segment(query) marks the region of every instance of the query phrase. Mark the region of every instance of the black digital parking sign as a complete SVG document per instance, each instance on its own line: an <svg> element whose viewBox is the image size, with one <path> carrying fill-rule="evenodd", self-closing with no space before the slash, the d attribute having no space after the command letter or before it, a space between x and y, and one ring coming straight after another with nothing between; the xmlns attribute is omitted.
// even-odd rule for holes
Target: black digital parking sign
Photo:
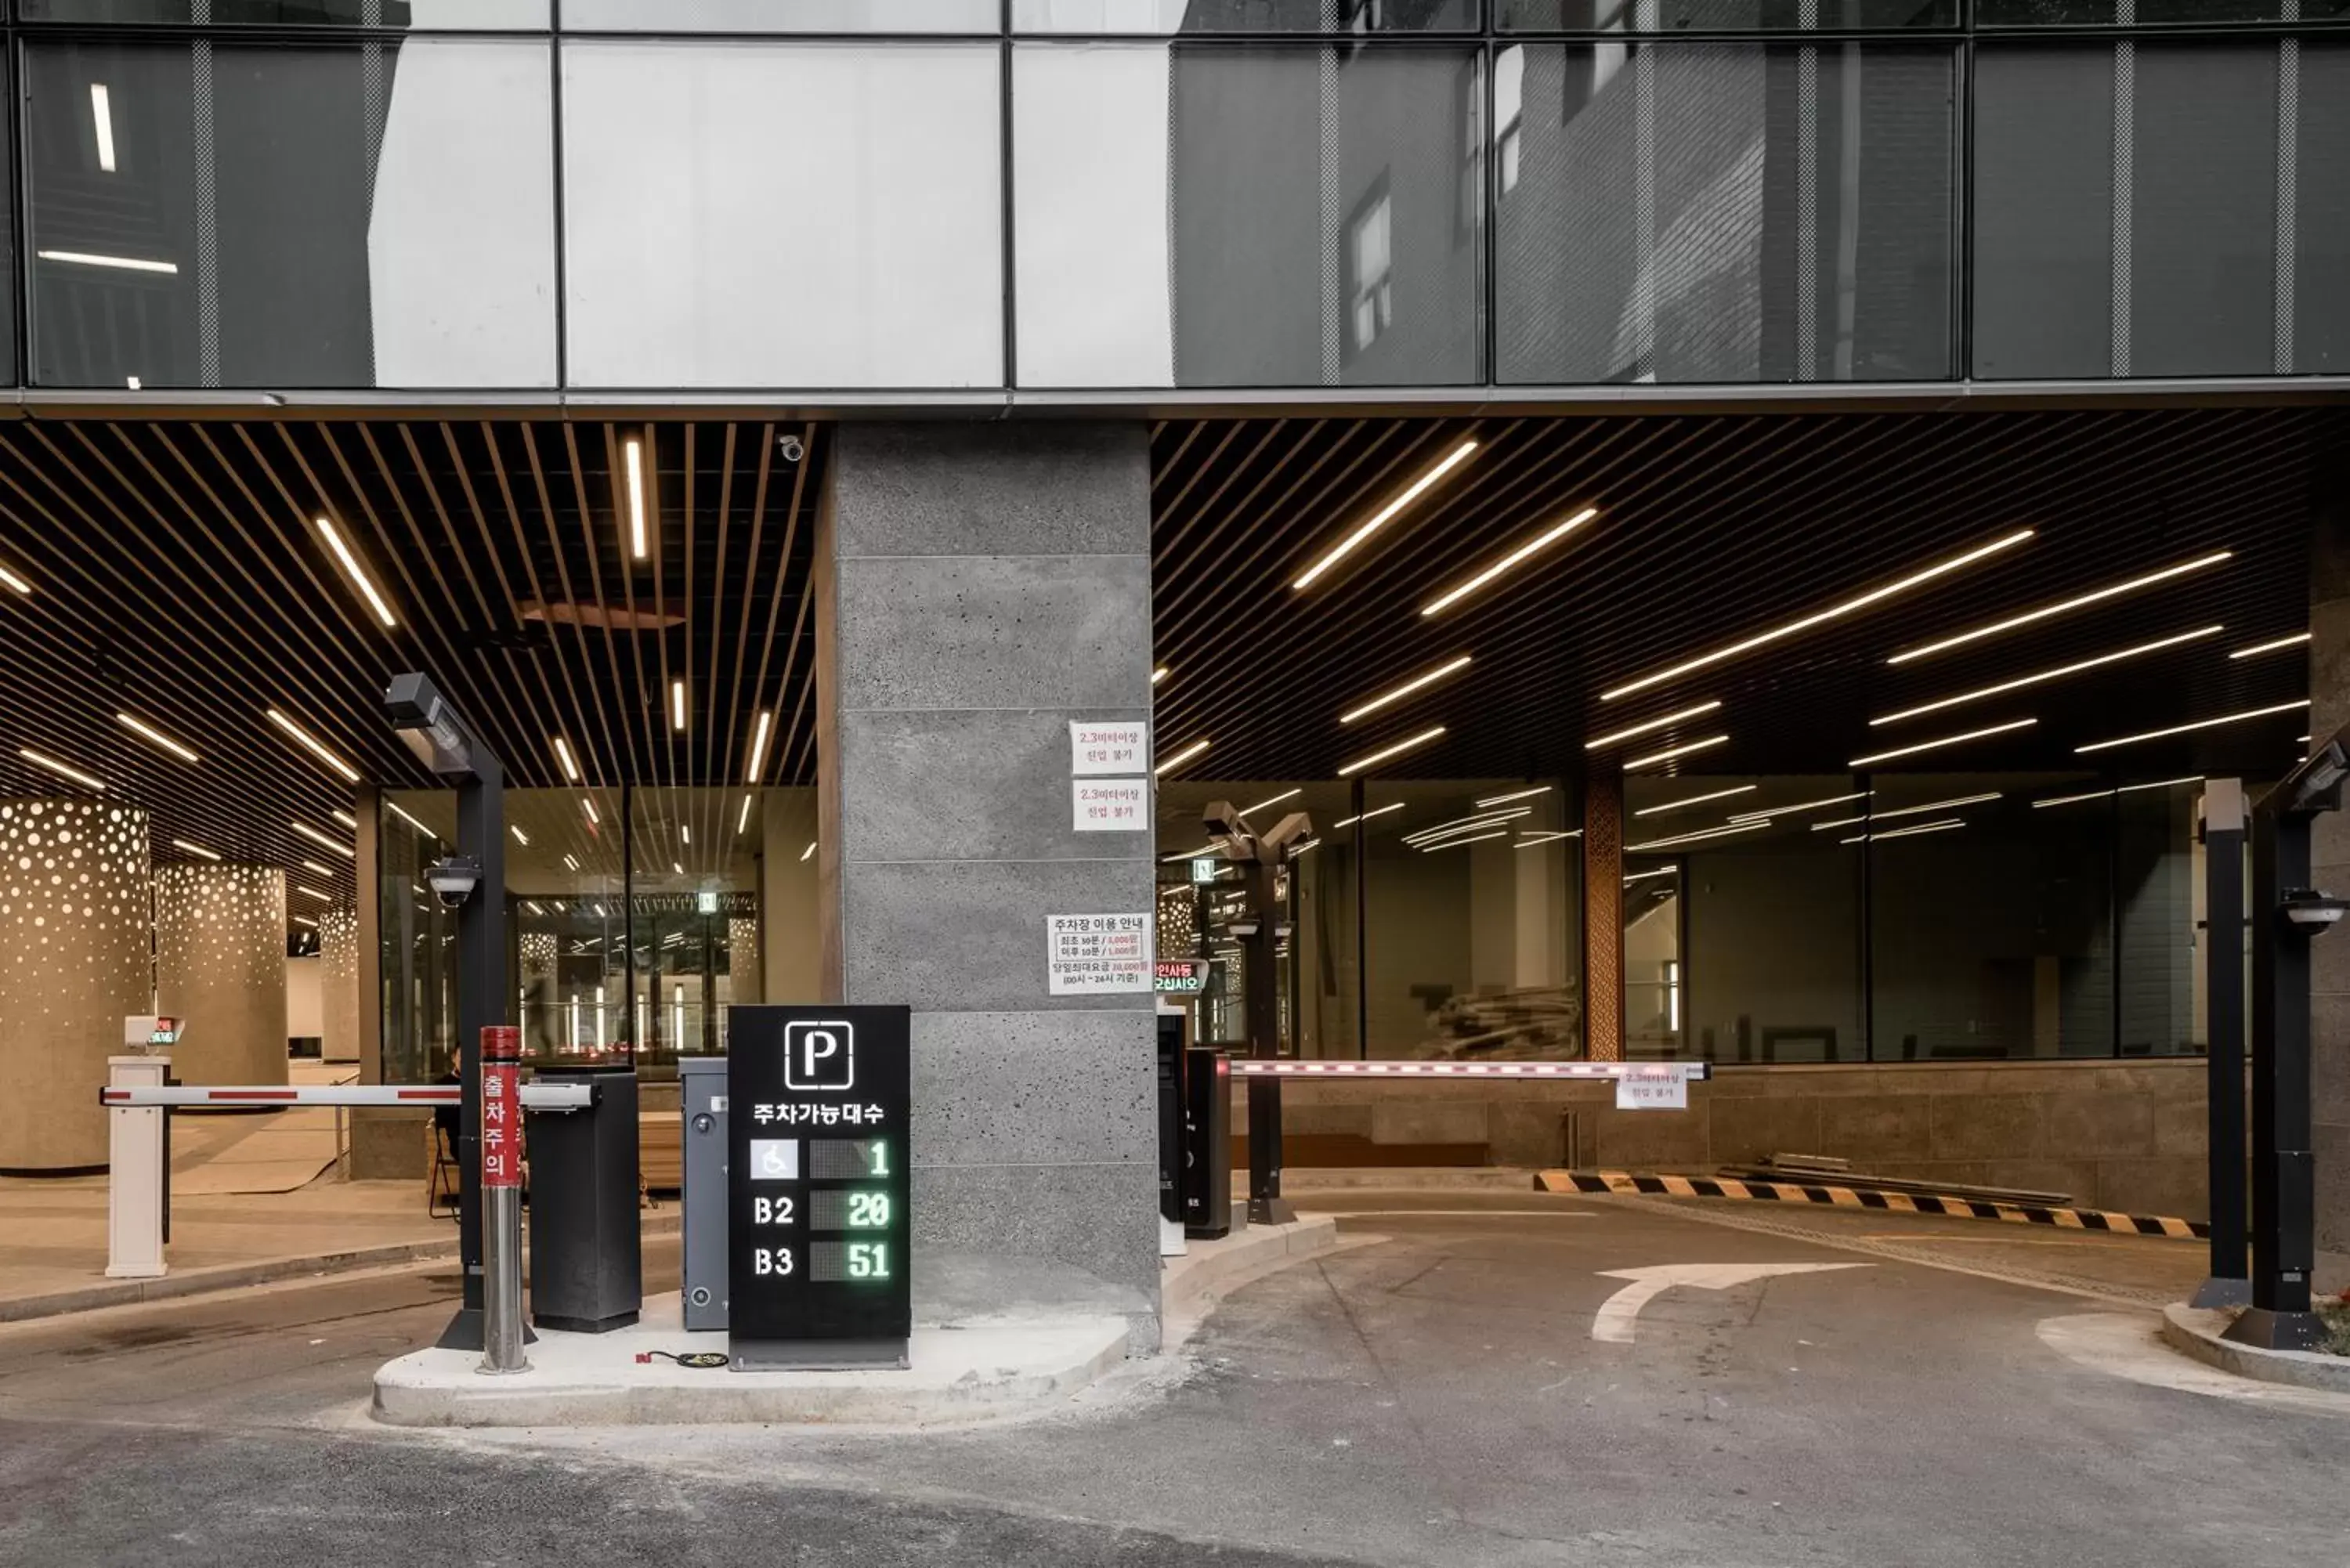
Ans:
<svg viewBox="0 0 2350 1568"><path fill-rule="evenodd" d="M730 1354L735 1370L905 1366L911 1320L909 1239L910 1011L903 1006L735 1006L730 1007L728 1059Z"/></svg>

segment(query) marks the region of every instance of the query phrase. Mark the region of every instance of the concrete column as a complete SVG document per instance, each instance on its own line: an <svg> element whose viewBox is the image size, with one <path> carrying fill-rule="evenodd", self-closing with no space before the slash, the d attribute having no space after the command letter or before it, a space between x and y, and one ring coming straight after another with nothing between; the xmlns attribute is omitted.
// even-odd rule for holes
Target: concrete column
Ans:
<svg viewBox="0 0 2350 1568"><path fill-rule="evenodd" d="M835 441L819 536L820 849L830 993L852 1002L906 1002L913 1007L915 1291L921 1315L1088 1302L1128 1316L1138 1346L1156 1347L1159 1293L1153 996L1048 996L1046 916L1149 912L1153 907L1151 837L1072 831L1069 722L1148 719L1150 701L1149 497L1146 428L1127 424L842 425Z"/></svg>
<svg viewBox="0 0 2350 1568"><path fill-rule="evenodd" d="M2336 931L2312 943L2312 1111L2316 1177L2317 1245L2324 1251L2350 1254L2350 933ZM2338 453L2318 465L2312 501L2309 666L2310 733L2320 742L2350 722L2350 458ZM2330 813L2314 819L2312 877L2317 888L2338 894L2350 890L2350 813ZM2247 911L2256 920L2263 912Z"/></svg>
<svg viewBox="0 0 2350 1568"><path fill-rule="evenodd" d="M1586 1057L1595 1061L1620 1061L1624 1054L1622 785L1619 776L1612 774L1595 774L1586 778L1584 790L1584 925Z"/></svg>
<svg viewBox="0 0 2350 1568"><path fill-rule="evenodd" d="M322 1061L356 1063L360 1060L359 920L356 907L339 904L322 911L318 917Z"/></svg>
<svg viewBox="0 0 2350 1568"><path fill-rule="evenodd" d="M186 1033L173 1053L175 1075L189 1085L285 1084L287 1080L286 1000L284 964L287 919L286 874L278 867L249 865L174 864L161 867L155 880L156 993L158 1012L188 1019Z"/></svg>
<svg viewBox="0 0 2350 1568"><path fill-rule="evenodd" d="M123 1018L150 1011L151 974L148 819L144 811L99 799L33 800L0 798L0 1174L67 1174L107 1166L109 1128L96 1096L107 1080L109 1056L123 1051Z"/></svg>
<svg viewBox="0 0 2350 1568"><path fill-rule="evenodd" d="M358 1057L362 1083L382 1083L382 1034L384 992L382 981L380 793L372 786L360 786L353 807L358 826L355 834L356 924L355 934Z"/></svg>

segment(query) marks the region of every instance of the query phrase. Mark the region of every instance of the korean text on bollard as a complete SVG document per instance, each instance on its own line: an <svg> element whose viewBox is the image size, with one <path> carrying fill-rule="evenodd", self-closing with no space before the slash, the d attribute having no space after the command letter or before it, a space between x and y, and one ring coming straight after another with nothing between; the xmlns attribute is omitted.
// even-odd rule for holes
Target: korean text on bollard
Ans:
<svg viewBox="0 0 2350 1568"><path fill-rule="evenodd" d="M515 1027L492 1025L481 1030L481 1186L484 1206L484 1336L480 1373L516 1374L528 1369L524 1348L521 1216L522 1119L519 1098L520 1031Z"/></svg>

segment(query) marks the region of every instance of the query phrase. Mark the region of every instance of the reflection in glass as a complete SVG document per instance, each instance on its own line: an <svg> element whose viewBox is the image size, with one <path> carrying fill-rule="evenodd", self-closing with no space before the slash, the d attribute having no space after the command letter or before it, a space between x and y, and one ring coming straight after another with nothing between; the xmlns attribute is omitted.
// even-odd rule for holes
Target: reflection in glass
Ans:
<svg viewBox="0 0 2350 1568"><path fill-rule="evenodd" d="M1631 31L1652 32L1845 29L1860 30L1955 26L1959 20L1957 0L1495 0L1497 25L1505 31Z"/></svg>
<svg viewBox="0 0 2350 1568"><path fill-rule="evenodd" d="M1015 52L1014 101L1021 383L1033 386L1416 385L1464 383L1479 378L1482 237L1482 87L1474 50L1173 45L1024 46Z"/></svg>
<svg viewBox="0 0 2350 1568"><path fill-rule="evenodd" d="M1001 29L1000 0L565 0L562 20L565 31L791 33L997 34Z"/></svg>
<svg viewBox="0 0 2350 1568"><path fill-rule="evenodd" d="M413 37L398 43L323 47L131 42L32 43L26 47L34 379L42 385L110 387L543 387L554 384L553 191L547 45L524 42Z"/></svg>
<svg viewBox="0 0 2350 1568"><path fill-rule="evenodd" d="M222 26L359 26L423 30L545 30L549 23L548 0L18 0L19 15L25 21L99 24L161 25L202 23Z"/></svg>
<svg viewBox="0 0 2350 1568"><path fill-rule="evenodd" d="M639 388L884 387L957 388L1001 385L1003 370L999 52L994 46L584 42L565 47L566 244L570 373L577 385Z"/></svg>
<svg viewBox="0 0 2350 1568"><path fill-rule="evenodd" d="M2126 16L2130 26L2321 20L2350 15L2350 0L1977 0L1976 21L1981 27L2117 25Z"/></svg>
<svg viewBox="0 0 2350 1568"><path fill-rule="evenodd" d="M1419 32L1475 29L1479 23L1478 0L1013 0L1012 17L1014 32L1042 34L1316 33Z"/></svg>
<svg viewBox="0 0 2350 1568"><path fill-rule="evenodd" d="M1950 371L1953 55L1949 49L1877 45L1792 46L1591 44L1510 46L1497 60L1496 81L1518 84L1498 109L1522 105L1517 130L1506 140L1497 203L1497 320L1501 379L1510 382L1734 382L1939 379Z"/></svg>

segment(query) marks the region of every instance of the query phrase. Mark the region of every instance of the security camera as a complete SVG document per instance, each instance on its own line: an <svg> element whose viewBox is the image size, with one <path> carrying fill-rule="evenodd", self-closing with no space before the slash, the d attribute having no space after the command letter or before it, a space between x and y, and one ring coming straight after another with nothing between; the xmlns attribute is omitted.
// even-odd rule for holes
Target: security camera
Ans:
<svg viewBox="0 0 2350 1568"><path fill-rule="evenodd" d="M1217 800L1208 805L1203 814L1203 826L1210 836L1222 846L1232 859L1247 860L1253 859L1253 841L1241 813L1227 800Z"/></svg>
<svg viewBox="0 0 2350 1568"><path fill-rule="evenodd" d="M785 435L779 439L779 455L785 463L798 463L806 454L803 441L796 436Z"/></svg>
<svg viewBox="0 0 2350 1568"><path fill-rule="evenodd" d="M1263 836L1262 842L1268 851L1280 852L1312 836L1310 815L1305 813L1293 813L1285 816Z"/></svg>
<svg viewBox="0 0 2350 1568"><path fill-rule="evenodd" d="M2300 889L2287 892L2281 900L2280 907L2286 919L2294 926L2315 934L2338 923L2350 909L2350 901L2311 890Z"/></svg>
<svg viewBox="0 0 2350 1568"><path fill-rule="evenodd" d="M481 867L473 859L452 857L439 861L426 871L426 879L442 906L454 910L465 904L481 881Z"/></svg>

